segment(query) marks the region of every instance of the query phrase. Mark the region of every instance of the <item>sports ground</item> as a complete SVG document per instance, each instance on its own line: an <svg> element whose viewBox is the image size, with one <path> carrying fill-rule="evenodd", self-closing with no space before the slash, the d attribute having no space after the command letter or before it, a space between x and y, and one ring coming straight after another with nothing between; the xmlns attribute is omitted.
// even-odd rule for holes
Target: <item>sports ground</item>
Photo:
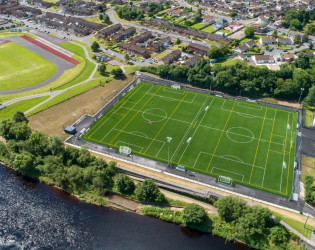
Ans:
<svg viewBox="0 0 315 250"><path fill-rule="evenodd" d="M230 177L235 182L269 192L288 197L292 190L295 150L297 113L285 110L263 106L250 102L244 102L188 91L147 83L140 83L131 91L126 94L90 128L83 138L90 141L116 148L126 146L132 148L132 153L165 162L169 161L174 166L180 165L191 170L209 175ZM168 142L167 137L173 138Z"/></svg>
<svg viewBox="0 0 315 250"><path fill-rule="evenodd" d="M23 88L34 85L43 81L47 79L53 75L56 71L56 67L53 63L18 44L14 42L9 42L0 44L0 53L1 57L0 64L0 90L10 90Z"/></svg>

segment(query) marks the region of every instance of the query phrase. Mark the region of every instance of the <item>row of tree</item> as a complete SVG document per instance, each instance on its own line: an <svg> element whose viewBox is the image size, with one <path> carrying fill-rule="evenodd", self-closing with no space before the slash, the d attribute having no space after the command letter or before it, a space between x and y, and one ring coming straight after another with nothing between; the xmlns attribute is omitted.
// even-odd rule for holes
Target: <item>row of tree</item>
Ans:
<svg viewBox="0 0 315 250"><path fill-rule="evenodd" d="M148 72L161 76L160 77L174 80L183 81L195 86L209 89L211 85L213 90L223 91L235 95L241 94L245 96L253 97L273 97L289 99L298 99L303 87L303 96L306 96L305 101L307 105L314 106L315 104L314 88L315 84L315 68L311 66L309 59L304 53L300 53L298 58L291 64L287 64L281 65L279 71L272 71L265 67L259 67L246 65L242 63L237 63L234 65L229 65L215 64L211 67L206 59L199 60L193 68L187 66L173 65L165 65L144 67L140 70Z"/></svg>
<svg viewBox="0 0 315 250"><path fill-rule="evenodd" d="M129 7L126 5L122 6L116 6L115 9L116 12L119 17L123 19L131 21L132 20L134 20L139 21L144 19L144 11L136 8L130 7Z"/></svg>
<svg viewBox="0 0 315 250"><path fill-rule="evenodd" d="M311 21L315 19L315 10L307 11L304 9L300 9L302 10L293 11L295 10L290 10L286 11L284 20L282 23L282 24L285 28L289 28L293 30L301 30ZM311 34L313 33L309 33L307 34Z"/></svg>

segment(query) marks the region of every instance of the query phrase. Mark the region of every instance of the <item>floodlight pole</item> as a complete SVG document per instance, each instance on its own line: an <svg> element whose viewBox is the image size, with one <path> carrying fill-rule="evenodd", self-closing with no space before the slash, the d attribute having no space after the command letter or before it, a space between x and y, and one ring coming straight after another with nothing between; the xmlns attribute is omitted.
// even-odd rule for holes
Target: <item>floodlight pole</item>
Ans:
<svg viewBox="0 0 315 250"><path fill-rule="evenodd" d="M169 158L170 152L170 143L172 139L172 137L166 137L168 144L168 166L170 166L170 156Z"/></svg>
<svg viewBox="0 0 315 250"><path fill-rule="evenodd" d="M209 86L210 94L211 94L212 90L211 92L212 87L213 73L215 72L210 72L210 88Z"/></svg>
<svg viewBox="0 0 315 250"><path fill-rule="evenodd" d="M301 88L301 91L299 99L298 104L300 104L301 97L304 90L304 88Z"/></svg>

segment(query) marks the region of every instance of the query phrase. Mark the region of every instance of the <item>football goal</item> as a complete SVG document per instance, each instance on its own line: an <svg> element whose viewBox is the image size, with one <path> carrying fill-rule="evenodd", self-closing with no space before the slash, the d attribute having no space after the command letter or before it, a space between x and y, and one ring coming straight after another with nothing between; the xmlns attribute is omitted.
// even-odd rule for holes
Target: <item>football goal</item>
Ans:
<svg viewBox="0 0 315 250"><path fill-rule="evenodd" d="M176 89L181 89L180 85L179 84L175 84L171 86L171 88Z"/></svg>
<svg viewBox="0 0 315 250"><path fill-rule="evenodd" d="M119 154L126 156L130 156L131 152L131 148L126 146L120 146L119 149Z"/></svg>
<svg viewBox="0 0 315 250"><path fill-rule="evenodd" d="M218 182L228 185L232 186L233 184L233 182L231 178L224 176L219 176L218 178Z"/></svg>

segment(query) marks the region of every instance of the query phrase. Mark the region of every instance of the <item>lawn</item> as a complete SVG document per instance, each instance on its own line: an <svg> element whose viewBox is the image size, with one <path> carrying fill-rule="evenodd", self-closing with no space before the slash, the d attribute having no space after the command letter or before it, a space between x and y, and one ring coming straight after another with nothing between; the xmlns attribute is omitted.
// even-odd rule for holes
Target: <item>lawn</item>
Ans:
<svg viewBox="0 0 315 250"><path fill-rule="evenodd" d="M312 124L314 120L314 111L309 110L305 110L305 126L310 127L311 127Z"/></svg>
<svg viewBox="0 0 315 250"><path fill-rule="evenodd" d="M18 89L34 85L43 81L47 79L53 75L56 71L56 67L53 63L18 44L13 42L8 42L10 43L0 44L0 53L1 57L0 64L0 90L9 90Z"/></svg>
<svg viewBox="0 0 315 250"><path fill-rule="evenodd" d="M155 59L159 60L166 56L166 55L170 54L170 52L166 50L164 51L156 56L155 55Z"/></svg>
<svg viewBox="0 0 315 250"><path fill-rule="evenodd" d="M139 66L125 66L124 68L127 74L128 72L129 74L141 69L143 67Z"/></svg>
<svg viewBox="0 0 315 250"><path fill-rule="evenodd" d="M20 101L13 104L1 110L0 111L0 120L8 119L13 117L14 114L18 111L24 112L35 106L40 103L46 100L49 96L45 96L43 97L39 97L31 99Z"/></svg>
<svg viewBox="0 0 315 250"><path fill-rule="evenodd" d="M189 27L192 28L199 30L202 29L205 25L201 23L197 23Z"/></svg>
<svg viewBox="0 0 315 250"><path fill-rule="evenodd" d="M105 24L102 19L101 21L99 18L99 16L91 16L93 17L88 17L83 19L91 22L102 24Z"/></svg>
<svg viewBox="0 0 315 250"><path fill-rule="evenodd" d="M247 61L245 61L238 59L232 58L230 59L220 60L216 63L219 63L225 66L231 65L235 65L236 63L247 64Z"/></svg>
<svg viewBox="0 0 315 250"><path fill-rule="evenodd" d="M91 141L118 149L121 145L131 147L133 153L167 163L168 159L173 166L181 165L188 169L216 177L221 176L226 176L241 184L287 197L291 194L292 185L297 117L297 113L258 105L250 102L243 102L187 91L146 83L141 83L121 98L120 102L115 105L96 122L84 136L85 140ZM171 137L172 141L168 144L166 137Z"/></svg>
<svg viewBox="0 0 315 250"><path fill-rule="evenodd" d="M213 29L213 25L209 25L211 26L208 26L205 28L201 30L209 33L213 33L217 30Z"/></svg>

